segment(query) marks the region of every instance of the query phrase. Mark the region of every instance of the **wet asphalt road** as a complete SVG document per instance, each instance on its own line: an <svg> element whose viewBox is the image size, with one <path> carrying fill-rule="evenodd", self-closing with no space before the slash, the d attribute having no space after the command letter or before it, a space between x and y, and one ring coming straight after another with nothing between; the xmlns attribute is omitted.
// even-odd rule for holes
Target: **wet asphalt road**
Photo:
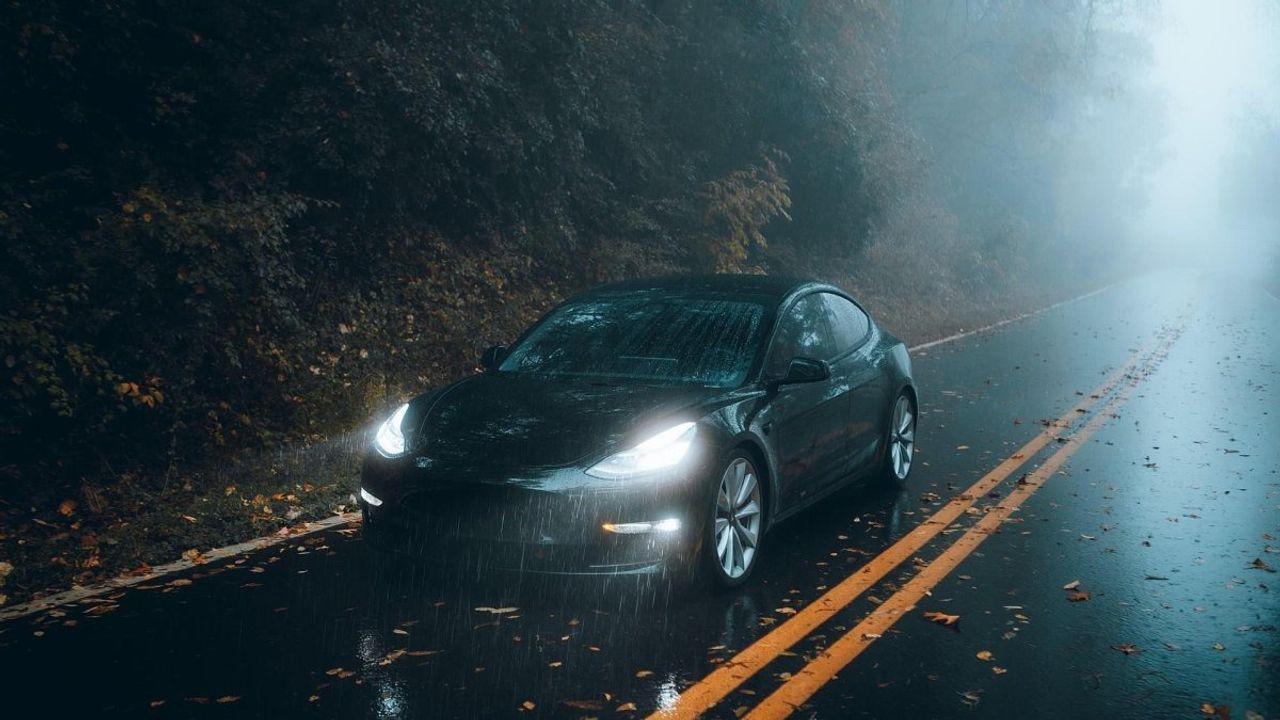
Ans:
<svg viewBox="0 0 1280 720"><path fill-rule="evenodd" d="M1106 409L1102 398L1071 428L1052 429L1067 438L1094 415L1105 415L1084 443L1051 443L901 565L711 707L707 717L735 717L750 711L879 607L893 607L904 585L1019 487L1016 479L1059 450L1074 453L1006 521L851 661L803 700L794 717L1203 717L1206 703L1235 717L1280 717L1280 575L1280 506L1280 300L1237 278L1169 273L1134 280L1078 302L914 356L922 403L919 456L907 487L847 491L770 534L755 579L738 592L716 595L630 579L555 581L510 577L472 577L377 561L360 542L357 530L323 533L78 606L0 624L0 687L4 717L338 717L342 718L641 717L674 704L680 694L880 554L1046 428L1038 421L1062 416L1132 357L1148 363L1122 383L1127 398ZM924 619L934 611L960 617L953 628Z"/></svg>

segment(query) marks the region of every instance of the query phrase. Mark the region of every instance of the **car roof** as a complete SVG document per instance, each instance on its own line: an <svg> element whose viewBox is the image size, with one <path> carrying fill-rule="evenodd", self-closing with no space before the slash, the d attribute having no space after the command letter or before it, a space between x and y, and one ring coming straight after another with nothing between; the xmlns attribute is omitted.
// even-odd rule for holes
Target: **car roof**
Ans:
<svg viewBox="0 0 1280 720"><path fill-rule="evenodd" d="M750 297L758 298L765 297L779 303L797 290L810 286L827 288L829 287L811 280L781 276L737 274L704 274L700 275L679 275L634 279L611 283L597 287L583 294L581 298L636 292L653 291L676 294L692 293Z"/></svg>

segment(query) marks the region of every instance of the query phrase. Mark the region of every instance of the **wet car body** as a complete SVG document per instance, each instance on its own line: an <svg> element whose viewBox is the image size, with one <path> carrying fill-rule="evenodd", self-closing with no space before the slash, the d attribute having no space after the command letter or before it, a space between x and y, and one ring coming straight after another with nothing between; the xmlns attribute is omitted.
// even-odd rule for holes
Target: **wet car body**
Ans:
<svg viewBox="0 0 1280 720"><path fill-rule="evenodd" d="M411 400L402 419L407 451L395 457L371 450L362 469L361 487L378 505L361 498L366 533L377 545L434 560L535 573L580 574L650 573L689 568L705 542L710 507L716 502L715 474L734 453L747 453L762 475L764 530L853 481L877 475L885 460L892 400L901 393L915 394L905 346L866 317L865 334L845 352L815 365L830 376L811 382L783 382L769 360L779 340L779 319L819 300L857 305L838 288L817 283L756 276L706 276L633 281L606 286L567 301L565 306L618 297L746 301L760 306L758 338L742 381L725 385L607 377L559 377L504 371L493 362L487 370ZM625 478L603 478L587 473L599 462L668 426L696 422L696 441L678 466ZM622 532L616 528L662 521L674 529ZM538 331L535 324L515 347Z"/></svg>

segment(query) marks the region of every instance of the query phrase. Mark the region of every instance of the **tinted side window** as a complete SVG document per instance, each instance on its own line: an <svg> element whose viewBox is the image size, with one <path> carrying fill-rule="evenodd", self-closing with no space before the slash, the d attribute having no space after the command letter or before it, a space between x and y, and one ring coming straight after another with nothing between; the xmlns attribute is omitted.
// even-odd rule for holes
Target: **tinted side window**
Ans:
<svg viewBox="0 0 1280 720"><path fill-rule="evenodd" d="M821 294L811 294L800 299L779 322L770 356L769 369L771 374L784 374L792 358L801 357L823 360L829 360L839 354L832 328L832 312Z"/></svg>
<svg viewBox="0 0 1280 720"><path fill-rule="evenodd" d="M842 354L851 350L863 340L870 328L869 320L865 313L853 303L845 298L829 293L822 293L822 297L830 312L831 325L838 354Z"/></svg>

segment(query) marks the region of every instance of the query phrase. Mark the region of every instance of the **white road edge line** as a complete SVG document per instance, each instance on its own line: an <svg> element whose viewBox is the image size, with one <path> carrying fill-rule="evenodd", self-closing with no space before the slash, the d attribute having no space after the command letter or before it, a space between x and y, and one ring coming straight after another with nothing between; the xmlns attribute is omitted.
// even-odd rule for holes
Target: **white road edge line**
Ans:
<svg viewBox="0 0 1280 720"><path fill-rule="evenodd" d="M196 564L184 559L155 567L148 573L141 575L122 575L95 585L79 587L8 608L0 608L0 621L14 619L125 588L196 567ZM270 547L288 540L320 532L342 525L357 522L360 516L358 512L348 512L322 520L301 524L285 535L276 534L210 550L202 554L206 562L216 561ZM914 353L999 328L1099 294L1120 283L1112 283L1085 294L979 328L959 333L908 348L909 352Z"/></svg>
<svg viewBox="0 0 1280 720"><path fill-rule="evenodd" d="M198 567L197 563L184 559L154 567L149 573L136 575L122 575L95 585L78 587L22 604L0 609L0 621L14 619L150 581L178 572ZM287 528L287 534L275 534L215 549L202 553L205 564L238 555L252 552L340 526L353 524L361 518L359 512L347 512L317 521L309 522Z"/></svg>
<svg viewBox="0 0 1280 720"><path fill-rule="evenodd" d="M1120 284L1121 280L1099 288L1087 293L1068 299L1013 317L1005 319L983 327L955 334L936 340L909 347L908 351L912 353L918 352L1002 327L1006 325L1050 311L1060 307L1086 299L1106 291Z"/></svg>

